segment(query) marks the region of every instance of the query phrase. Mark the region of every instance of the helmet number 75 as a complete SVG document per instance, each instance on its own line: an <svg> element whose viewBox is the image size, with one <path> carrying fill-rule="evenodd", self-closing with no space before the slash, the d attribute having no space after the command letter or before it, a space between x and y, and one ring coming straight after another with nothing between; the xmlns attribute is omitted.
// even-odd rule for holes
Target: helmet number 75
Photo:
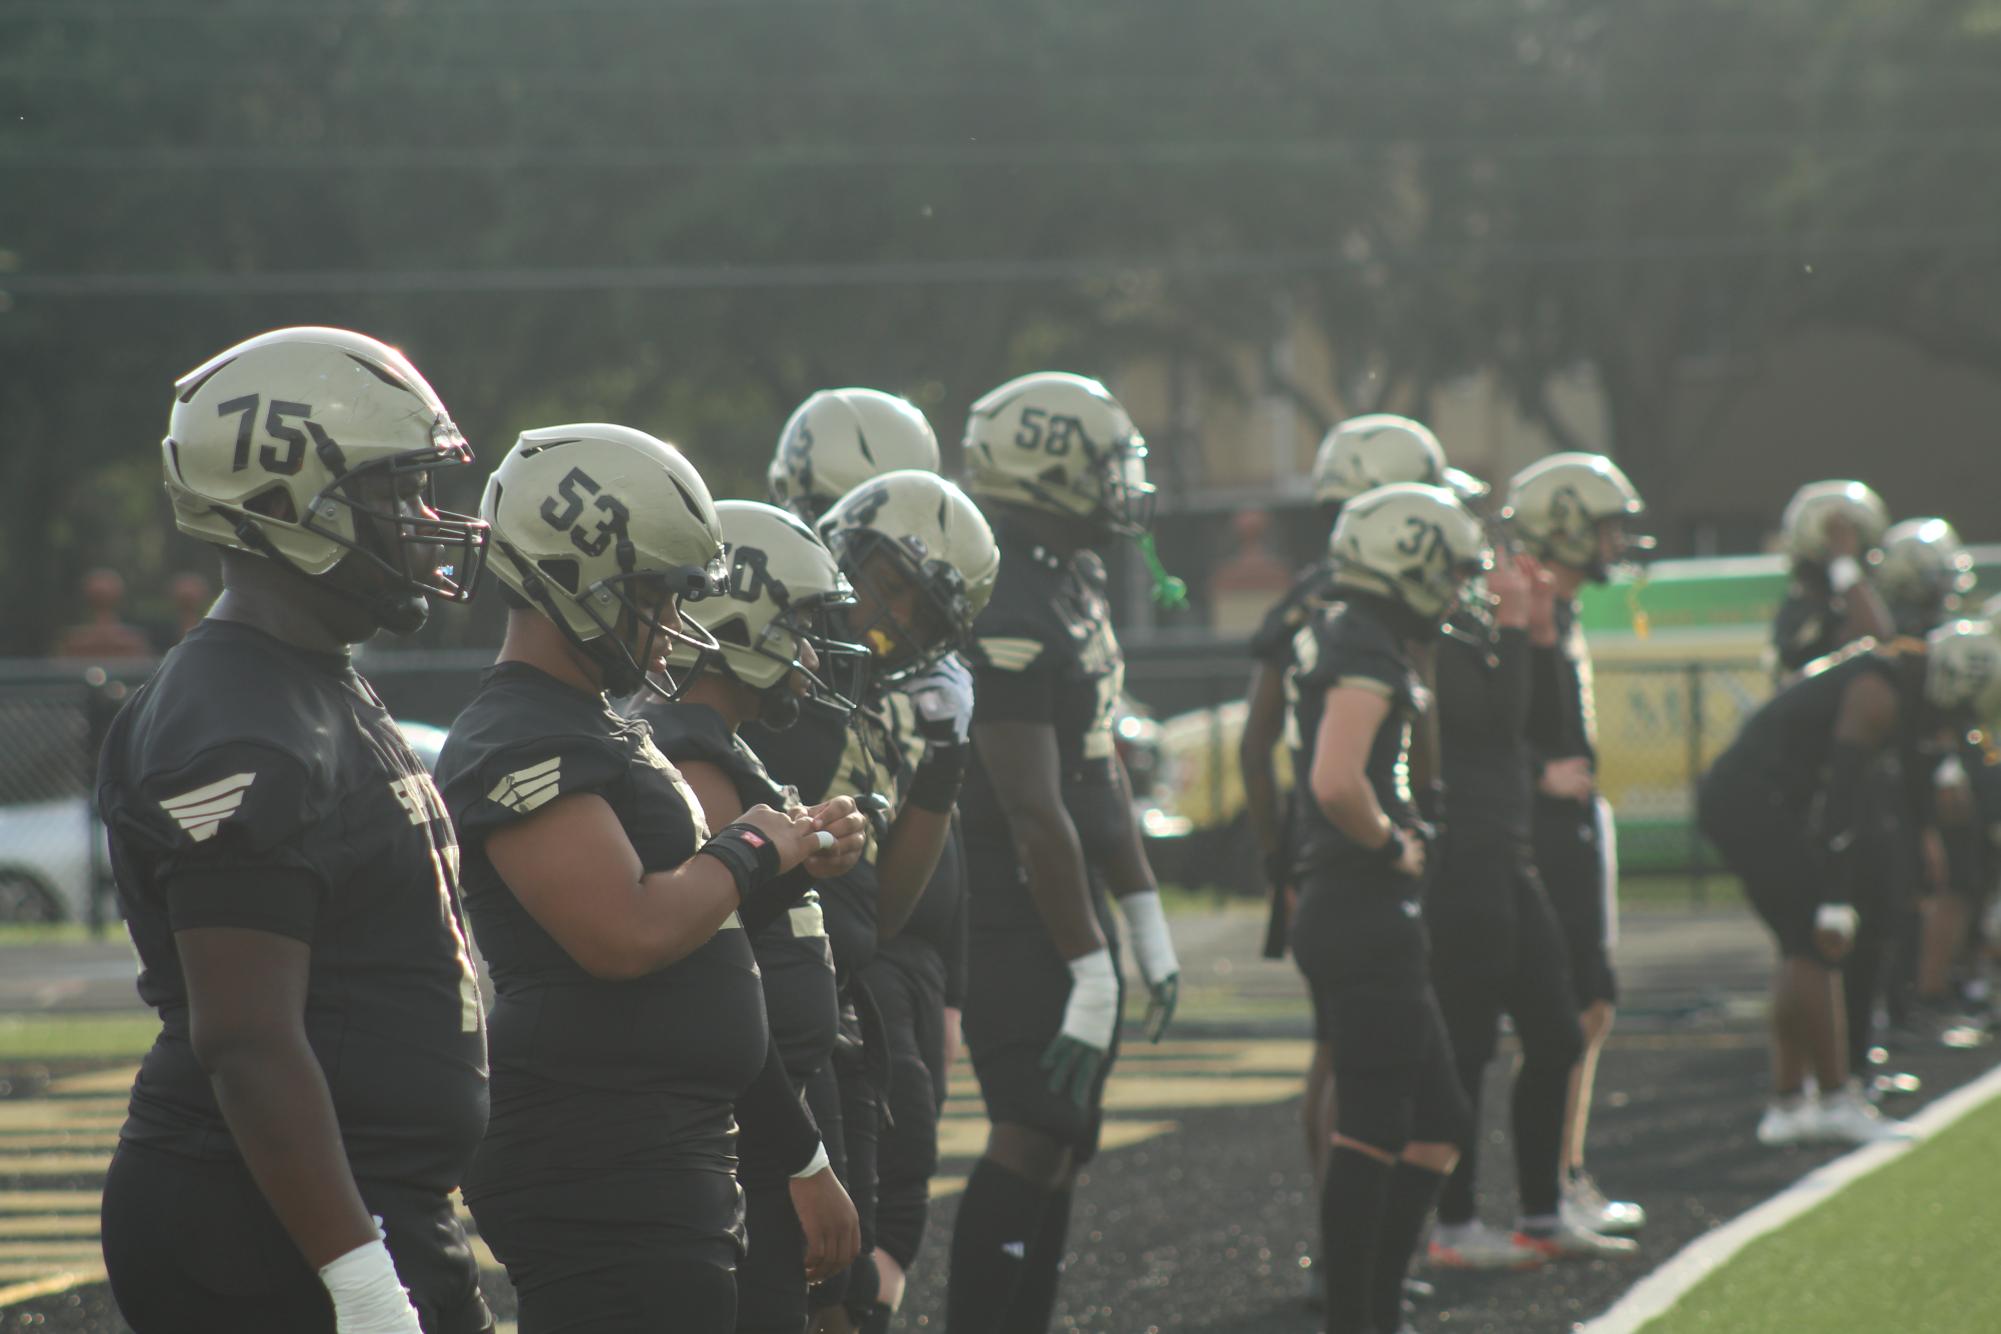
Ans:
<svg viewBox="0 0 2001 1334"><path fill-rule="evenodd" d="M307 441L305 432L285 421L286 417L297 418L321 436L325 436L316 424L306 420L314 410L311 405L273 399L269 404L264 421L264 430L272 439L284 442L285 450L282 456L275 445L266 444L258 452L259 462L266 471L283 475L296 475L302 468ZM231 471L243 471L249 466L253 431L260 400L258 395L247 395L219 403L217 410L219 417L240 414Z"/></svg>

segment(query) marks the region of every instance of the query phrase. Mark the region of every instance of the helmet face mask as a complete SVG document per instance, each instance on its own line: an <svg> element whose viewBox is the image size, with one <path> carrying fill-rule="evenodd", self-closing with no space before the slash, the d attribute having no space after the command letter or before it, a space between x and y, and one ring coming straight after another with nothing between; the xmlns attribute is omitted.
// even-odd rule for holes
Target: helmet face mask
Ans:
<svg viewBox="0 0 2001 1334"><path fill-rule="evenodd" d="M846 494L825 516L820 531L856 591L857 605L846 612L848 637L872 652L874 681L893 685L925 671L969 640L974 622L990 598L999 567L999 552L988 522L964 492L932 473L910 470L884 474Z"/></svg>
<svg viewBox="0 0 2001 1334"><path fill-rule="evenodd" d="M272 331L229 349L180 378L162 449L166 487L180 529L207 542L263 556L312 579L342 571L328 585L364 606L378 625L405 633L423 624L431 596L458 603L470 600L485 553L488 526L480 518L436 510L429 483L436 470L470 465L473 454L434 392L400 351L345 329L304 327Z"/></svg>
<svg viewBox="0 0 2001 1334"><path fill-rule="evenodd" d="M1968 720L1990 731L2001 725L2001 636L1991 622L1961 620L1938 627L1928 635L1924 690L1927 703L1952 722Z"/></svg>
<svg viewBox="0 0 2001 1334"><path fill-rule="evenodd" d="M1901 521L1886 532L1880 548L1872 557L1875 581L1903 633L1927 633L1942 619L1958 611L1963 595L1975 586L1974 562L1951 524L1939 517Z"/></svg>

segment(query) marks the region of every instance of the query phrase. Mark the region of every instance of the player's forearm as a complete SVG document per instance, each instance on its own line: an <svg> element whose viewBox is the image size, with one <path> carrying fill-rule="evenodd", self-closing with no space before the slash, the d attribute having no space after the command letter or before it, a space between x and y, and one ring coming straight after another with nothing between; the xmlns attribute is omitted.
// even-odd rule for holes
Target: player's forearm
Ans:
<svg viewBox="0 0 2001 1334"><path fill-rule="evenodd" d="M739 889L729 870L716 858L698 854L679 866L644 876L638 888L631 931L617 941L605 941L606 957L600 968L589 968L596 975L614 980L634 978L672 965L709 941L739 907Z"/></svg>
<svg viewBox="0 0 2001 1334"><path fill-rule="evenodd" d="M1251 830L1261 852L1268 857L1280 849L1280 822L1278 814L1278 790L1274 765L1268 750L1260 759L1246 756L1240 758L1246 802L1246 814Z"/></svg>
<svg viewBox="0 0 2001 1334"><path fill-rule="evenodd" d="M896 935L905 925L935 873L951 828L950 811L938 812L907 804L895 823L876 863L879 886L877 913L879 940L886 941Z"/></svg>
<svg viewBox="0 0 2001 1334"><path fill-rule="evenodd" d="M1023 818L1018 812L1014 819L1016 842L1028 865L1030 896L1059 954L1068 961L1105 948L1107 943L1093 910L1081 843L1069 815L1059 808Z"/></svg>
<svg viewBox="0 0 2001 1334"><path fill-rule="evenodd" d="M1367 849L1381 846L1391 833L1392 824L1363 773L1348 774L1344 771L1324 778L1315 774L1314 795L1324 815L1346 837Z"/></svg>
<svg viewBox="0 0 2001 1334"><path fill-rule="evenodd" d="M1119 809L1122 815L1122 828L1104 870L1108 887L1114 896L1122 899L1133 894L1157 890L1157 882L1145 852L1143 838L1138 822L1129 777L1122 760L1115 762L1115 776L1120 794Z"/></svg>
<svg viewBox="0 0 2001 1334"><path fill-rule="evenodd" d="M349 1166L324 1074L301 1030L248 1036L202 1053L215 1096L238 1150L257 1185L308 1263L316 1269L378 1238Z"/></svg>

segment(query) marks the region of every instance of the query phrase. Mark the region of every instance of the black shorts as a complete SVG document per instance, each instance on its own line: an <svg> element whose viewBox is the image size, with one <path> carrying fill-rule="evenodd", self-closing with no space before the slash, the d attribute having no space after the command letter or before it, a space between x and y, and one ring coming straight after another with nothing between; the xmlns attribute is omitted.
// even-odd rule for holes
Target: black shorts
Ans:
<svg viewBox="0 0 2001 1334"><path fill-rule="evenodd" d="M1789 806L1775 789L1758 789L1713 774L1700 788L1698 808L1701 829L1743 885L1748 901L1775 938L1782 957L1823 960L1813 942L1814 920L1824 888L1817 870L1822 860L1806 831L1802 814Z"/></svg>
<svg viewBox="0 0 2001 1334"><path fill-rule="evenodd" d="M945 961L928 943L900 936L885 944L866 976L883 1016L891 1067L889 1117L879 1140L877 1166L876 1245L908 1272L918 1255L928 1214L928 1186L938 1164L938 1122L945 1095L944 1042Z"/></svg>
<svg viewBox="0 0 2001 1334"><path fill-rule="evenodd" d="M1410 880L1386 872L1365 883L1345 874L1338 882L1307 874L1293 930L1294 957L1307 980L1321 1028L1332 1046L1337 1110L1337 1127L1345 1136L1394 1151L1403 1147L1381 1124L1385 1100L1399 1104L1398 1130L1414 1142L1458 1143L1471 1116L1428 973L1428 947L1422 912Z"/></svg>
<svg viewBox="0 0 2001 1334"><path fill-rule="evenodd" d="M235 1162L206 1161L121 1142L108 1170L102 1205L102 1240L112 1291L124 1318L137 1334L270 1334L333 1334L332 1307L319 1277L299 1253L245 1167ZM477 1287L477 1265L449 1197L409 1186L359 1181L366 1208L383 1220L385 1241L427 1334L480 1334L493 1328L493 1319Z"/></svg>
<svg viewBox="0 0 2001 1334"><path fill-rule="evenodd" d="M973 897L966 1001L963 1010L964 1035L991 1123L1029 1126L1071 1149L1077 1163L1088 1161L1096 1152L1101 1128L1103 1089L1118 1055L1118 1027L1086 1104L1079 1108L1070 1096L1053 1091L1041 1057L1060 1031L1073 978L1027 899L1025 875L1016 876L1013 857L988 859L968 847L969 875ZM1121 980L1121 1012L1124 1005L1119 943L1107 896L1093 875L1094 906ZM1005 882L996 881L997 866L1008 875Z"/></svg>
<svg viewBox="0 0 2001 1334"><path fill-rule="evenodd" d="M1608 861L1610 810L1600 802L1587 804L1539 797L1534 803L1533 836L1535 863L1567 944L1571 980L1580 1010L1598 1002L1616 1002L1617 988L1611 957L1616 883Z"/></svg>
<svg viewBox="0 0 2001 1334"><path fill-rule="evenodd" d="M1458 844L1449 849L1424 907L1432 942L1431 977L1461 1070L1483 1067L1497 1049L1501 1013L1509 1015L1527 1058L1556 1066L1572 1065L1582 1052L1582 1038L1569 975L1568 946L1533 867L1516 847Z"/></svg>
<svg viewBox="0 0 2001 1334"><path fill-rule="evenodd" d="M573 1183L563 1190L486 1194L471 1204L482 1237L506 1269L517 1293L519 1334L623 1334L636 1330L670 1329L697 1334L730 1334L736 1319L735 1267L741 1252L738 1239L707 1228L678 1226L665 1216L639 1222L646 1214L664 1215L661 1200L676 1200L696 1219L728 1210L741 1222L741 1195L733 1176L690 1170ZM596 1216L587 1205L593 1194L607 1198L606 1216Z"/></svg>

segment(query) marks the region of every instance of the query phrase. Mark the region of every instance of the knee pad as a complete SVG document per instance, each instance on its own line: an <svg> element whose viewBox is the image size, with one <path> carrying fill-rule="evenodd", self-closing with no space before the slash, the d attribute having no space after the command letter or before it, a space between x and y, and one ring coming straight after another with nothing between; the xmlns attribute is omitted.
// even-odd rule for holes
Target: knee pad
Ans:
<svg viewBox="0 0 2001 1334"><path fill-rule="evenodd" d="M1337 1080L1336 1129L1340 1136L1388 1153L1399 1153L1410 1142L1414 1121L1413 1090L1408 1071L1392 1067Z"/></svg>

